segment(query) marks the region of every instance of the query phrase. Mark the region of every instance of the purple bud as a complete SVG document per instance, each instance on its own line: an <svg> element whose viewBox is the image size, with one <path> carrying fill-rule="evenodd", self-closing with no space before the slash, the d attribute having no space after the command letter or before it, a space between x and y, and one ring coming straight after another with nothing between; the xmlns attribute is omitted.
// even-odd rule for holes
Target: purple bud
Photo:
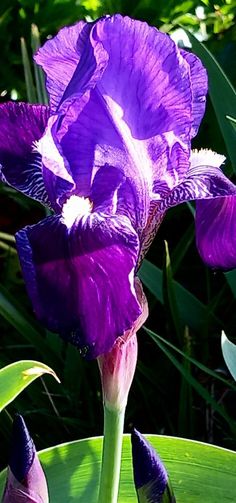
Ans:
<svg viewBox="0 0 236 503"><path fill-rule="evenodd" d="M131 435L132 446L133 468L134 480L138 498L140 503L164 503L164 501L170 503L175 503L175 499L170 484L168 474L164 465L154 449L140 433L134 428Z"/></svg>
<svg viewBox="0 0 236 503"><path fill-rule="evenodd" d="M20 415L16 415L13 424L12 443L6 485L2 500L2 503L48 503L48 494L47 485L44 473L40 464L34 444L27 429L24 419Z"/></svg>

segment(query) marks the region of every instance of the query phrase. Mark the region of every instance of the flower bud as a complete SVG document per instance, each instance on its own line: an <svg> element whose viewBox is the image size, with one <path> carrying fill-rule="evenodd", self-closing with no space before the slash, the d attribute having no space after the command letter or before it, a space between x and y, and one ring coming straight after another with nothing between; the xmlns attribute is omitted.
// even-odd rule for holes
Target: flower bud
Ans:
<svg viewBox="0 0 236 503"><path fill-rule="evenodd" d="M142 313L136 321L131 329L126 332L123 337L118 337L111 350L107 353L98 357L98 363L101 375L104 404L109 408L115 410L121 410L126 406L128 395L133 379L136 367L138 349L136 333L139 328L143 325L148 315L148 310L146 298L144 294L140 280L136 277L135 282L135 289L138 300L142 309Z"/></svg>
<svg viewBox="0 0 236 503"><path fill-rule="evenodd" d="M176 501L170 483L168 474L164 465L154 449L140 433L135 428L131 435L132 447L133 469L134 481L139 503L176 503Z"/></svg>
<svg viewBox="0 0 236 503"><path fill-rule="evenodd" d="M37 453L33 441L30 436L22 416L16 415L13 423L12 442L6 485L1 503L49 503L46 479L38 458Z"/></svg>

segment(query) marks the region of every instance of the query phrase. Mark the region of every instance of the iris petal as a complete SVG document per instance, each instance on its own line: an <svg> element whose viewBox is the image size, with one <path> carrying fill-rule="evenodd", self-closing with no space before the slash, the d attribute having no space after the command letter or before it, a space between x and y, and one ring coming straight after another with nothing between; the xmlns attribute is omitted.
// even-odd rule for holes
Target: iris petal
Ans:
<svg viewBox="0 0 236 503"><path fill-rule="evenodd" d="M228 197L222 197L209 201L198 201L196 205L196 237L198 250L204 262L211 267L216 268L231 269L236 267L236 196L230 196Z"/></svg>
<svg viewBox="0 0 236 503"><path fill-rule="evenodd" d="M192 124L192 97L189 64L169 37L146 24L118 15L103 18L80 32L78 42L82 36L86 58L83 64L81 58L68 85L61 94L61 99L53 133L54 141L68 164L79 194L87 198L95 172L105 164L113 166L121 170L129 182L127 193L129 204L133 198L133 222L138 230L145 227L148 216L151 192L159 192L159 182L172 189L183 177L189 166L189 143ZM45 70L50 74L42 48L41 57L36 60L44 65ZM55 73L57 55L54 50L50 61ZM121 208L126 194L123 190ZM85 78L82 71L86 67Z"/></svg>
<svg viewBox="0 0 236 503"><path fill-rule="evenodd" d="M43 180L41 158L40 154L36 152L34 145L42 135L46 126L49 112L47 107L40 105L34 105L23 103L16 103L10 102L0 106L0 119L1 123L0 134L0 162L2 166L0 168L0 179L30 197L50 206L50 204Z"/></svg>
<svg viewBox="0 0 236 503"><path fill-rule="evenodd" d="M207 73L200 60L192 53L182 50L181 49L181 53L188 63L190 67L191 86L193 98L192 113L192 119L191 138L196 136L202 119L205 111L206 101L206 96L208 88L208 84Z"/></svg>
<svg viewBox="0 0 236 503"><path fill-rule="evenodd" d="M168 208L174 206L183 202L192 200L211 199L217 197L236 195L236 187L223 173L219 167L225 159L223 156L207 150L201 150L203 151L193 153L192 158L191 167L184 181L175 187L173 189L160 203L160 210L163 211Z"/></svg>
<svg viewBox="0 0 236 503"><path fill-rule="evenodd" d="M23 272L34 309L37 315L49 329L58 332L72 343L79 347L88 358L93 358L110 350L116 338L121 335L131 327L140 314L140 308L134 289L134 269L137 259L139 245L137 236L129 221L126 217L113 216L106 216L102 214L94 213L77 220L69 231L58 217L50 217L34 226L29 226L17 233L16 238Z"/></svg>

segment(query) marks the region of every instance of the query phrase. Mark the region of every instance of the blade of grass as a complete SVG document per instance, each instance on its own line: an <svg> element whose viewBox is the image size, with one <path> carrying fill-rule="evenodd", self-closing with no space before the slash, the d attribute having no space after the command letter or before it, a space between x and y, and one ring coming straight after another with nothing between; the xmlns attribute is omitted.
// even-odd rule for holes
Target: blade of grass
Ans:
<svg viewBox="0 0 236 503"><path fill-rule="evenodd" d="M163 286L164 298L166 298L166 302L165 304L170 313L170 317L172 320L174 325L178 340L180 344L182 343L183 333L183 324L181 323L176 297L175 286L174 288L173 279L170 258L168 244L165 240L165 268L163 276Z"/></svg>
<svg viewBox="0 0 236 503"><path fill-rule="evenodd" d="M203 329L206 323L209 322L216 324L223 328L221 322L213 313L209 313L204 304L200 301L190 292L177 282L178 281L173 280L173 284L176 297L177 304L181 319L184 325L186 325L192 328L198 332ZM163 276L163 272L156 266L147 260L145 258L139 272L139 277L143 283L161 304L164 304L163 291L162 292Z"/></svg>
<svg viewBox="0 0 236 503"><path fill-rule="evenodd" d="M11 295L4 287L0 285L0 315L14 327L24 338L26 340L32 344L36 349L43 357L47 356L53 362L59 366L61 363L61 359L58 354L54 353L51 349L46 343L40 331L36 329L36 324L24 311L22 307L18 305L14 298Z"/></svg>
<svg viewBox="0 0 236 503"><path fill-rule="evenodd" d="M193 376L186 368L183 364L178 361L174 356L157 337L153 337L154 333L149 330L149 335L163 352L166 356L173 364L200 396L204 399L206 403L210 404L213 409L227 422L234 436L236 433L236 426L233 421L225 410L223 406L218 404L218 403L210 394Z"/></svg>
<svg viewBox="0 0 236 503"><path fill-rule="evenodd" d="M36 89L38 102L44 104L48 105L48 97L45 85L45 76L43 71L41 67L40 67L34 62L33 64L34 68L34 72L36 85ZM33 55L36 53L40 46L40 37L38 28L35 24L31 24L31 43Z"/></svg>
<svg viewBox="0 0 236 503"><path fill-rule="evenodd" d="M160 336L149 329L145 327L143 327L146 332L154 339L156 338L157 339L170 348L197 367L201 370L215 379L221 382L225 385L229 387L233 390L236 391L236 385L225 379L219 374L216 372L210 369L200 362L188 354L184 352L168 341Z"/></svg>
<svg viewBox="0 0 236 503"><path fill-rule="evenodd" d="M22 59L24 70L25 82L26 84L27 98L30 103L36 103L37 101L34 85L33 80L30 63L27 48L26 43L24 38L21 38L21 49Z"/></svg>

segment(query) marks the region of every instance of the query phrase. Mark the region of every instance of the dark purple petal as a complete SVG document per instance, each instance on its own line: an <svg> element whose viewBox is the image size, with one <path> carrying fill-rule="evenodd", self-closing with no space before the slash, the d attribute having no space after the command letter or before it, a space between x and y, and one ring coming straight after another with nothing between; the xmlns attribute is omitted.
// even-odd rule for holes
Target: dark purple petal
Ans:
<svg viewBox="0 0 236 503"><path fill-rule="evenodd" d="M46 479L38 458L33 441L30 436L23 418L19 414L14 418L12 438L12 444L6 484L2 500L2 503L48 503L48 493Z"/></svg>
<svg viewBox="0 0 236 503"><path fill-rule="evenodd" d="M156 452L153 448L148 442L141 434L137 429L133 429L131 436L132 446L133 469L134 471L134 480L136 489L138 489L155 479L159 480L160 490L160 494L164 493L168 480L168 475L166 470L163 464L158 456Z"/></svg>
<svg viewBox="0 0 236 503"><path fill-rule="evenodd" d="M22 268L28 290L36 314L49 329L58 332L77 346L90 358L94 358L101 354L110 350L116 338L121 335L131 327L140 314L140 308L134 289L134 270L137 260L139 244L137 236L130 223L126 217L114 216L107 216L96 213L75 217L74 212L71 222L69 212L72 198L63 213L63 218L67 226L57 217L50 217L34 226L29 226L17 233L16 238ZM81 202L86 208L86 199Z"/></svg>
<svg viewBox="0 0 236 503"><path fill-rule="evenodd" d="M13 425L12 438L12 444L9 465L12 472L15 477L18 481L22 481L27 475L33 463L35 455L35 447L22 416L16 414Z"/></svg>
<svg viewBox="0 0 236 503"><path fill-rule="evenodd" d="M183 50L179 50L188 63L190 67L191 84L192 94L193 95L192 120L191 138L196 136L202 119L205 112L206 100L206 96L208 89L208 82L207 73L200 60L192 53Z"/></svg>
<svg viewBox="0 0 236 503"><path fill-rule="evenodd" d="M205 151L203 150L199 152L193 152L192 158L191 167L184 181L178 185L171 191L169 195L162 199L160 203L160 210L163 211L168 208L184 202L192 200L211 199L217 197L236 195L236 187L223 173L219 167L224 160L224 157L211 151Z"/></svg>
<svg viewBox="0 0 236 503"><path fill-rule="evenodd" d="M175 503L176 501L172 490L167 472L164 465L156 452L145 438L135 429L131 433L133 468L134 480L138 498L138 500L144 503Z"/></svg>
<svg viewBox="0 0 236 503"><path fill-rule="evenodd" d="M42 173L41 158L40 154L36 152L35 143L42 135L45 129L48 117L48 108L41 105L34 105L23 103L16 103L11 102L0 105L0 162L2 166L0 168L0 179L28 196L50 206L50 203L45 188Z"/></svg>
<svg viewBox="0 0 236 503"><path fill-rule="evenodd" d="M198 250L204 262L211 267L216 268L231 269L236 267L236 196L231 196L229 197L222 197L209 201L199 201L196 205L196 237Z"/></svg>

